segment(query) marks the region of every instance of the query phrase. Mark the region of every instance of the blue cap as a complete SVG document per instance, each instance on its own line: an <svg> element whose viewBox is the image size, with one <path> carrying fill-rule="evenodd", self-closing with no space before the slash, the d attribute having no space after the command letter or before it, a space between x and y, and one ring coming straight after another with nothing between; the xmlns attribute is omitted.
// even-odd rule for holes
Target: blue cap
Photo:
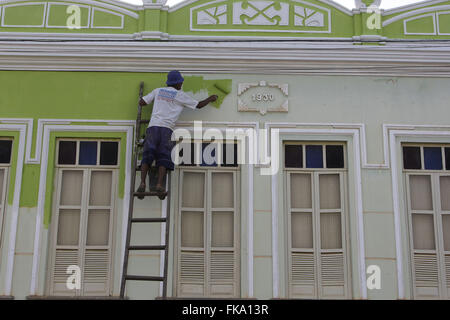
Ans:
<svg viewBox="0 0 450 320"><path fill-rule="evenodd" d="M167 79L166 84L169 85L174 85L179 83L183 83L184 79L179 71L173 70L175 71L170 71L167 76Z"/></svg>

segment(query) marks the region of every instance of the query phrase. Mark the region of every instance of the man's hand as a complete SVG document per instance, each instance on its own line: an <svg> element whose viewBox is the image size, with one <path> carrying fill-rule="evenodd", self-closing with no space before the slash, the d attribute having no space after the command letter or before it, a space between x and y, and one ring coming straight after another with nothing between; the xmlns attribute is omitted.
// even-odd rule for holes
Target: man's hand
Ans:
<svg viewBox="0 0 450 320"><path fill-rule="evenodd" d="M197 106L196 108L200 109L202 108L211 102L217 101L218 97L217 95L212 95L210 96L204 100L200 101Z"/></svg>
<svg viewBox="0 0 450 320"><path fill-rule="evenodd" d="M139 102L139 104L141 107L147 105L147 103L141 98Z"/></svg>

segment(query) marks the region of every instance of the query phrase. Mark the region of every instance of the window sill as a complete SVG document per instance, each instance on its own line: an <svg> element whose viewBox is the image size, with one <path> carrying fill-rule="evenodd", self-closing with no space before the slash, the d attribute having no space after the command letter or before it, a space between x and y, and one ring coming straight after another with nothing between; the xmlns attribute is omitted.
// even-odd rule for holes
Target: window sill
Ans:
<svg viewBox="0 0 450 320"><path fill-rule="evenodd" d="M26 299L29 300L128 300L128 298L127 297L123 299L121 297L117 296L27 296Z"/></svg>

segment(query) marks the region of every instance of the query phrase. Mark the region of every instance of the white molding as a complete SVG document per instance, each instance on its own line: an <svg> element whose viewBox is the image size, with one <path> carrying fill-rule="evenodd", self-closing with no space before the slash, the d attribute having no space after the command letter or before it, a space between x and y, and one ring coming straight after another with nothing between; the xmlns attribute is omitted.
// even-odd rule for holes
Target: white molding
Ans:
<svg viewBox="0 0 450 320"><path fill-rule="evenodd" d="M436 12L440 10L448 10L450 9L450 5L441 5L443 6L429 7L420 9L400 14L392 18L383 21L382 26L384 27L390 24L407 17L413 16L424 13L432 12Z"/></svg>
<svg viewBox="0 0 450 320"><path fill-rule="evenodd" d="M112 11L94 7L92 8L91 21L91 28L94 29L123 29L124 27L124 15L116 13ZM96 27L95 24L95 11L99 11L113 15L117 16L121 18L121 26L119 27L106 27L108 26Z"/></svg>
<svg viewBox="0 0 450 320"><path fill-rule="evenodd" d="M169 69L177 68L183 72L205 74L227 74L231 73L242 74L332 75L385 76L418 77L450 77L450 45L442 42L431 43L424 47L419 44L409 43L381 46L355 46L352 42L342 43L327 42L323 43L281 41L267 42L129 42L90 41L72 42L0 41L0 70L106 71L141 72L165 72Z"/></svg>
<svg viewBox="0 0 450 320"><path fill-rule="evenodd" d="M47 179L48 155L48 151L50 139L50 132L55 131L97 132L126 132L127 136L126 156L125 165L125 188L122 211L123 215L122 228L122 234L126 228L126 221L128 221L128 216L129 194L131 177L131 169L132 143L134 135L134 125L123 126L123 125L100 126L78 125L64 125L59 124L47 125L43 124L43 134L42 151L43 157L41 163L37 212L36 217L33 257L31 276L30 295L36 295L38 286L38 275L40 262L41 244L41 233L44 214L44 210ZM121 249L122 261L125 244L122 240ZM48 123L52 123L50 119L44 119ZM91 122L102 122L102 120L94 120ZM73 122L77 120L65 120L69 122ZM56 123L62 120L55 119Z"/></svg>
<svg viewBox="0 0 450 320"><path fill-rule="evenodd" d="M279 288L280 284L279 279L279 263L278 240L278 221L279 217L278 210L278 178L277 174L273 174L271 181L271 190L272 228L272 264L273 298L280 298Z"/></svg>
<svg viewBox="0 0 450 320"><path fill-rule="evenodd" d="M406 19L403 20L404 32L405 35L436 35L437 33L438 25L437 27L436 14L435 12L432 13L424 14L422 15L413 17ZM407 23L411 21L412 21L426 17L429 17L430 15L433 19L434 32L432 33L411 33L407 32Z"/></svg>
<svg viewBox="0 0 450 320"><path fill-rule="evenodd" d="M63 26L58 26L50 25L49 26L48 21L50 14L50 10L52 5L59 6L68 6L73 5L72 3L62 2L48 2L47 5L46 15L45 22L45 28L63 28L67 29L68 27L67 25ZM80 26L79 29L86 29L90 28L91 7L89 6L83 5L79 5L80 8L83 8L88 9L88 13L87 26Z"/></svg>
<svg viewBox="0 0 450 320"><path fill-rule="evenodd" d="M421 8L425 6L433 5L449 1L447 0L422 0L422 1L398 7L385 10L384 11L383 15L391 15L396 13L400 13L405 11L408 10Z"/></svg>
<svg viewBox="0 0 450 320"><path fill-rule="evenodd" d="M1 27L16 28L43 28L45 25L47 9L47 2L31 2L27 3L22 3L6 5L3 5L3 13L1 17ZM42 21L41 25L5 25L4 21L6 9L12 7L31 6L35 5L33 6L39 5L44 6Z"/></svg>
<svg viewBox="0 0 450 320"><path fill-rule="evenodd" d="M17 237L18 220L20 200L22 180L25 149L25 145L27 126L26 124L0 124L0 131L6 130L7 131L19 131L19 141L15 141L14 143L18 143L18 149L15 180L13 202L11 213L11 221L9 235L9 239L7 255L5 279L5 295L10 296L12 293L12 284L14 264L16 243Z"/></svg>

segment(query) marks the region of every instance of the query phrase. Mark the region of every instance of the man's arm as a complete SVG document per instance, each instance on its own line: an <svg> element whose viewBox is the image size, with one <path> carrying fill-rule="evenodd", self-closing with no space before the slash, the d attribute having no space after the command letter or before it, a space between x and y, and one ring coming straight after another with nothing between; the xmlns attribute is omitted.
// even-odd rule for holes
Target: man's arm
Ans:
<svg viewBox="0 0 450 320"><path fill-rule="evenodd" d="M141 107L147 105L147 103L141 98L139 102L139 104Z"/></svg>
<svg viewBox="0 0 450 320"><path fill-rule="evenodd" d="M213 102L217 100L218 96L217 95L213 95L209 97L204 100L200 101L195 108L200 109L204 107L211 102Z"/></svg>

